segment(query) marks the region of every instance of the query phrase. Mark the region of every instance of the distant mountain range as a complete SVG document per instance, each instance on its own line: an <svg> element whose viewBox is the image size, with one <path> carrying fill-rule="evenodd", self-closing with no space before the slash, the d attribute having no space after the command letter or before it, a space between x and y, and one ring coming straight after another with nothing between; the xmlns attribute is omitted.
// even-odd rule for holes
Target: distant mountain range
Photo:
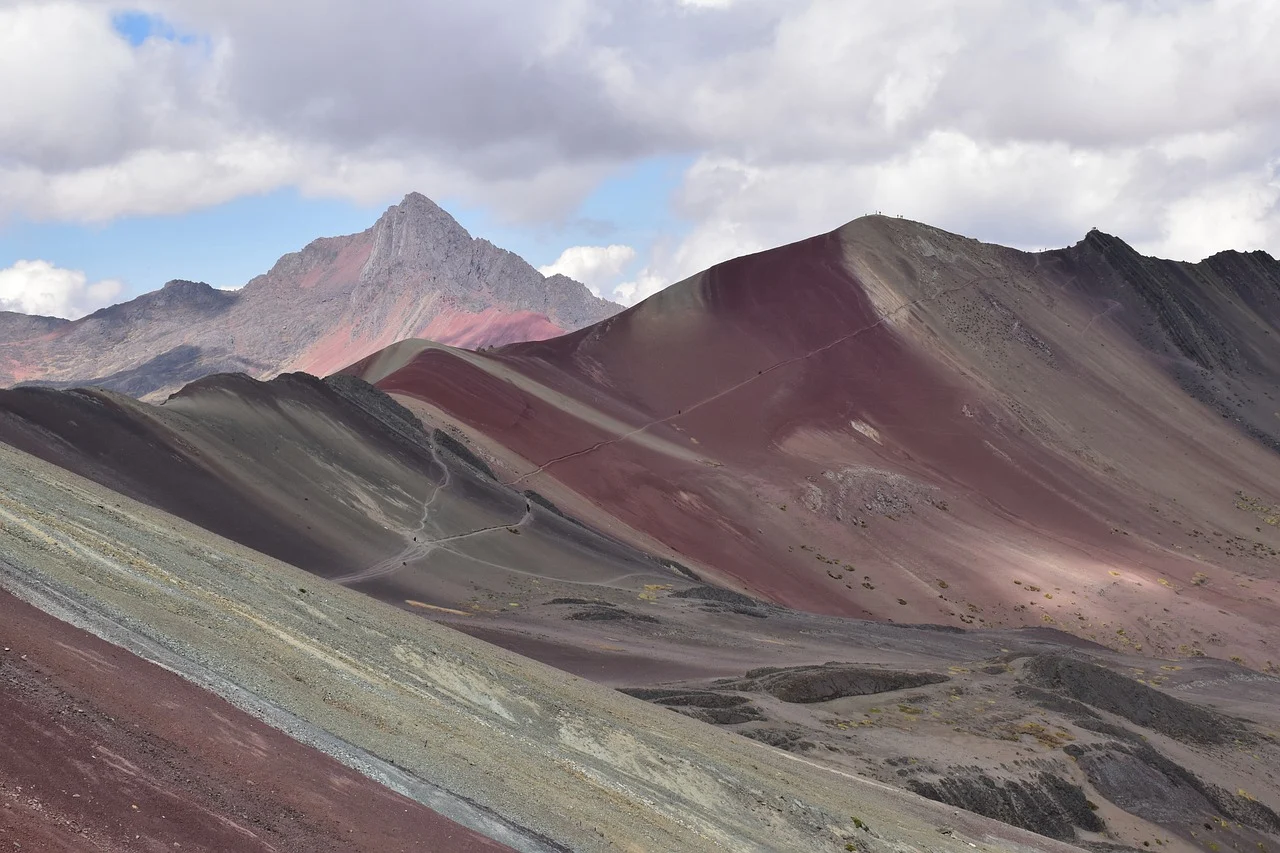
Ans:
<svg viewBox="0 0 1280 853"><path fill-rule="evenodd" d="M142 398L160 398L197 378L218 372L242 372L259 379L294 370L324 376L399 340L421 337L452 345L474 348L550 338L606 318L621 307L592 295L584 285L559 274L546 278L519 256L472 236L447 213L422 194L411 193L363 233L316 240L300 251L283 256L272 269L237 291L222 291L200 282L173 280L160 289L73 321L0 311L0 385L43 384L56 387L101 386Z"/></svg>

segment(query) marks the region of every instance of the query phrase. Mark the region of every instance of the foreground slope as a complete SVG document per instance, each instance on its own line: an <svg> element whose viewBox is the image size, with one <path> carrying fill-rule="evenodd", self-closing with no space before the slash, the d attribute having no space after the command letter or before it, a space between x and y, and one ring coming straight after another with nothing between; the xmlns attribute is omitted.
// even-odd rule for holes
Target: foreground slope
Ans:
<svg viewBox="0 0 1280 853"><path fill-rule="evenodd" d="M283 256L270 271L232 293L191 281L172 281L162 289L73 321L0 312L0 385L28 382L103 386L139 397L160 397L203 375L238 370L263 378L295 369L323 375L405 337L425 337L460 346L475 347L552 337L607 317L620 307L592 295L585 286L560 275L545 278L522 259L470 234L430 200L415 192L390 209L369 229L358 234L316 240L299 252Z"/></svg>
<svg viewBox="0 0 1280 853"><path fill-rule="evenodd" d="M1265 255L1221 255L1198 265L1153 261L1097 231L1070 249L1033 255L984 244L904 220L868 216L827 235L718 265L609 320L561 338L476 354L415 342L401 343L351 368L416 409L457 424L479 442L513 485L536 488L724 582L781 604L823 613L959 625L1053 625L1108 645L1169 655L1237 655L1259 670L1274 666L1280 511L1277 399L1277 263Z"/></svg>
<svg viewBox="0 0 1280 853"><path fill-rule="evenodd" d="M485 831L503 831L510 846L524 850L800 850L821 849L902 850L1067 850L1055 842L805 761L497 649L331 584L316 587L311 576L6 447L0 447L1 577L5 587L120 643L148 655L416 799L443 803L462 821Z"/></svg>
<svg viewBox="0 0 1280 853"><path fill-rule="evenodd" d="M174 674L40 611L0 589L0 734L6 747L0 762L0 844L18 851L166 849L260 851L494 851L511 849L462 826L350 769Z"/></svg>

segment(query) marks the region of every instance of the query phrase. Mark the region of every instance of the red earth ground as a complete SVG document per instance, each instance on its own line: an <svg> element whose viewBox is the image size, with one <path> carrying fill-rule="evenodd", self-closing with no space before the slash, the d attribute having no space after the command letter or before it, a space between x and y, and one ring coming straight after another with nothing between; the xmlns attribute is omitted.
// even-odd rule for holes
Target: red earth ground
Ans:
<svg viewBox="0 0 1280 853"><path fill-rule="evenodd" d="M495 851L510 849L475 833L345 767L175 675L40 611L0 590L0 816L0 848L17 850L188 851Z"/></svg>
<svg viewBox="0 0 1280 853"><path fill-rule="evenodd" d="M1269 258L1224 254L1197 266L1151 260L1096 231L1076 247L1031 256L903 221L871 216L829 234L717 266L595 326L550 341L511 345L482 355L406 341L350 368L413 408L455 423L507 470L506 483L555 495L586 518L595 513L716 579L782 604L816 612L902 621L995 626L1049 624L1118 647L1168 654L1238 655L1258 669L1275 665L1274 628L1278 599L1280 435L1280 364L1271 334L1280 335L1280 266Z"/></svg>

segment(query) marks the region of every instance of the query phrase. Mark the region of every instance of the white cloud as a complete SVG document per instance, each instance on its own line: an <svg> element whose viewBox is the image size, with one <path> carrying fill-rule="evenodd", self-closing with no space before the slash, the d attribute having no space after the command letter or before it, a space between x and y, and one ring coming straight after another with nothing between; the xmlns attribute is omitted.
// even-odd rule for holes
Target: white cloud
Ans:
<svg viewBox="0 0 1280 853"><path fill-rule="evenodd" d="M598 296L611 287L636 256L635 248L625 245L616 244L605 246L576 246L565 249L553 263L539 268L539 272L546 276L562 274L583 283Z"/></svg>
<svg viewBox="0 0 1280 853"><path fill-rule="evenodd" d="M141 103L131 96L131 88L144 82L138 63L127 45L102 26L103 13L65 2L0 8L0 131L0 148L8 159L57 168L117 156L128 148L130 127L138 122Z"/></svg>
<svg viewBox="0 0 1280 853"><path fill-rule="evenodd" d="M0 3L0 213L64 221L103 220L136 213L172 213L285 187L369 203L415 190L484 207L502 221L560 224L606 175L637 159L676 154L696 158L677 194L676 210L689 227L640 258L642 271L625 282L584 265L575 277L630 299L726 256L812 235L873 209L899 213L979 238L1035 248L1072 242L1096 224L1144 249L1192 259L1219 247L1280 249L1276 178L1280 148L1280 75L1275 73L1274 45L1280 41L1280 5L1266 0L1209 0L1160 4L1097 0L1029 4L1019 0L884 2L877 0L627 0L451 3L398 0L362 5L281 0L146 0L142 5L203 38L190 43L151 39L134 49L112 31L108 7L92 0Z"/></svg>
<svg viewBox="0 0 1280 853"><path fill-rule="evenodd" d="M121 282L111 280L89 282L84 272L57 267L44 260L19 260L11 266L0 270L0 310L75 319L109 304L122 290Z"/></svg>
<svg viewBox="0 0 1280 853"><path fill-rule="evenodd" d="M653 295L678 280L669 277L663 272L647 266L637 274L636 278L616 285L611 298L618 303L628 306L633 305Z"/></svg>
<svg viewBox="0 0 1280 853"><path fill-rule="evenodd" d="M1146 250L1161 255L1177 255L1193 259L1200 259L1228 247L1280 246L1280 220L1275 216L1280 200L1280 179L1276 178L1276 165L1272 164L1268 174L1239 176L1233 179L1208 185L1197 192L1172 202L1162 213L1163 235L1150 243Z"/></svg>
<svg viewBox="0 0 1280 853"><path fill-rule="evenodd" d="M152 38L133 48L112 28L111 7L90 0L51 2L0 2L0 213L40 220L95 222L123 216L178 213L289 186L307 195L344 197L362 203L390 200L414 189L494 208L502 219L526 222L569 213L605 174L636 152L634 138L596 96L572 57L594 12L585 0L560 0L514 10L498 0L430 9L414 2L390 3L375 10L283 0L266 11L258 3L146 2L199 40ZM332 61L332 52L362 56L356 64Z"/></svg>
<svg viewBox="0 0 1280 853"><path fill-rule="evenodd" d="M1146 252L1194 260L1224 248L1280 248L1280 78L1270 72L1269 43L1280 35L1280 6L1243 0L1156 6L1102 1L1053 5L989 1L958 8L951 4L806 3L779 16L768 43L673 71L665 88L617 72L610 77L618 96L687 121L702 153L685 175L675 206L694 226L673 250L653 253L642 276L622 287L627 302L729 257L821 233L861 214L881 209L987 240L1036 249L1073 243L1094 225L1116 233Z"/></svg>

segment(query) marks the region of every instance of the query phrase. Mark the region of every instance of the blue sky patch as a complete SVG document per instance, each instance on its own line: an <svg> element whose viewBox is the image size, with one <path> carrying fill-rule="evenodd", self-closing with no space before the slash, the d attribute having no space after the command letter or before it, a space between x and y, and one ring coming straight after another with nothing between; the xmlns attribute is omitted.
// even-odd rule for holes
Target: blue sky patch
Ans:
<svg viewBox="0 0 1280 853"><path fill-rule="evenodd" d="M149 39L158 39L191 45L199 40L197 36L178 32L166 19L159 15L137 11L125 11L113 15L112 22L114 29L134 47L138 47Z"/></svg>
<svg viewBox="0 0 1280 853"><path fill-rule="evenodd" d="M561 222L535 226L516 226L503 224L481 209L468 207L446 199L437 201L475 236L482 237L521 256L536 267L552 263L569 246L623 244L636 248L638 258L623 274L624 279L637 272L649 255L649 250L658 239L677 240L687 234L692 225L675 217L670 200L695 158L689 155L651 158L627 166L602 182L571 215Z"/></svg>
<svg viewBox="0 0 1280 853"><path fill-rule="evenodd" d="M281 255L298 250L315 238L360 232L369 227L385 209L385 205L363 207L340 200L303 198L291 189L242 199L184 214L121 218L102 225L16 222L0 227L0 268L8 267L19 259L43 259L59 267L83 270L91 280L118 279L126 285L122 300L161 287L166 281L177 278L205 281L218 287L238 287L269 269Z"/></svg>

